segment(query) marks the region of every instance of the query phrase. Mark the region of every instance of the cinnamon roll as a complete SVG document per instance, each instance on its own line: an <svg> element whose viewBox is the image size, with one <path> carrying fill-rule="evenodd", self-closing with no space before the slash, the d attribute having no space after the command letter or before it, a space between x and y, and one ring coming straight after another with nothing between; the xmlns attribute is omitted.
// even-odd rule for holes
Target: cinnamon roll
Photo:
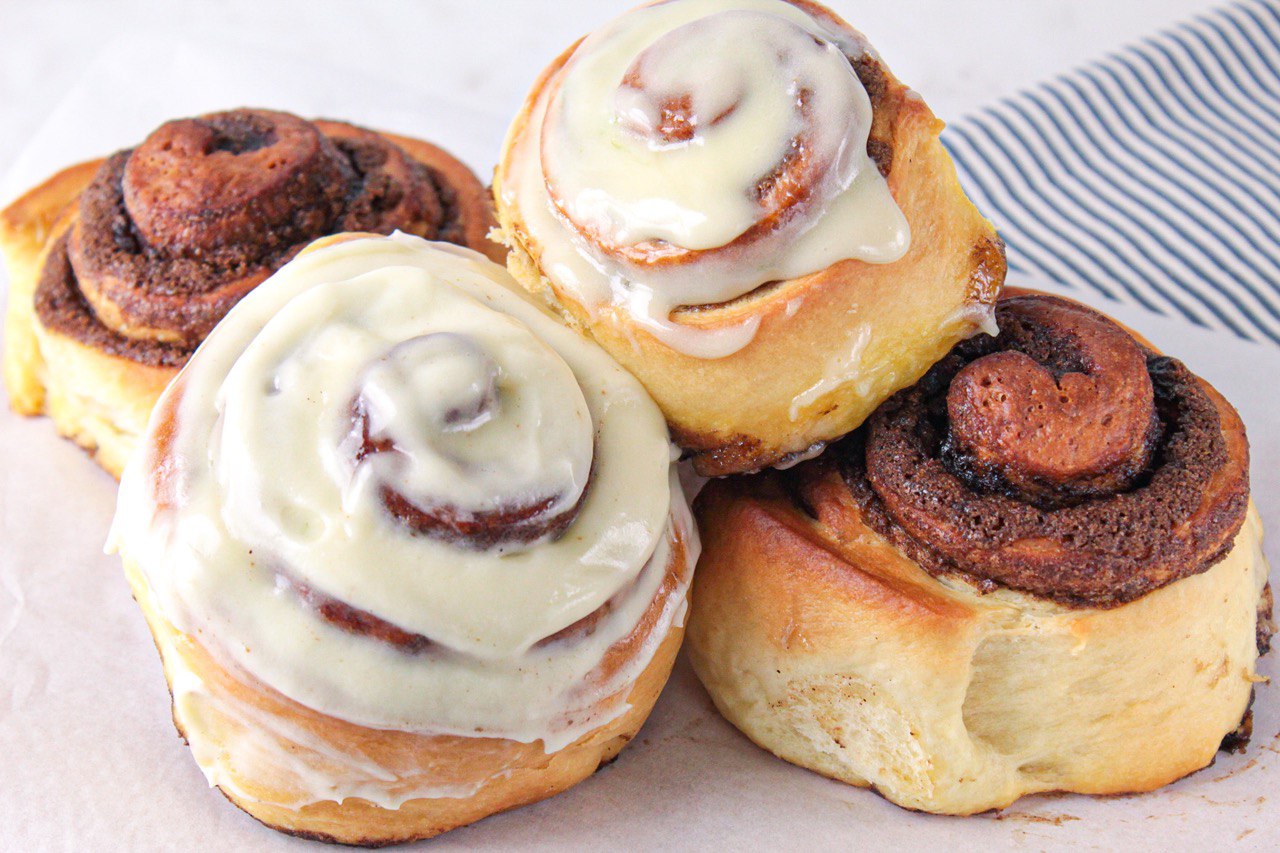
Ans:
<svg viewBox="0 0 1280 853"><path fill-rule="evenodd" d="M343 231L404 232L493 252L485 236L492 222L485 190L463 164L432 144L331 121L310 122L286 113L245 109L167 122L135 148L62 171L0 213L0 248L6 257L11 281L6 327L5 378L15 412L50 415L61 432L89 450L105 468L118 476L161 390L230 307L314 238Z"/></svg>
<svg viewBox="0 0 1280 853"><path fill-rule="evenodd" d="M661 413L637 382L602 351L527 300L502 269L472 251L401 235L330 237L308 249L234 306L159 401L141 449L124 474L112 537L159 648L173 700L173 718L211 784L255 818L287 833L347 843L377 845L423 838L565 790L615 756L643 723L668 675L680 641L697 535L674 474L673 451Z"/></svg>
<svg viewBox="0 0 1280 853"><path fill-rule="evenodd" d="M692 663L721 712L755 742L790 761L857 786L870 786L902 807L963 815L1006 806L1024 794L1051 790L1103 794L1148 791L1208 765L1225 738L1246 724L1258 659L1272 631L1260 521L1250 502L1246 433L1234 409L1207 383L1099 313L1067 300L1029 292L999 300L999 335L961 342L917 383L883 403L862 429L792 470L712 482L695 505L704 538L689 634Z"/></svg>
<svg viewBox="0 0 1280 853"><path fill-rule="evenodd" d="M495 176L494 196L514 276L598 342L646 385L701 474L720 475L794 461L853 429L893 392L915 381L957 342L991 326L991 308L1005 276L1004 250L992 227L968 201L938 137L942 127L919 96L895 78L862 36L826 9L807 0L667 0L638 8L573 45L542 74L509 131Z"/></svg>

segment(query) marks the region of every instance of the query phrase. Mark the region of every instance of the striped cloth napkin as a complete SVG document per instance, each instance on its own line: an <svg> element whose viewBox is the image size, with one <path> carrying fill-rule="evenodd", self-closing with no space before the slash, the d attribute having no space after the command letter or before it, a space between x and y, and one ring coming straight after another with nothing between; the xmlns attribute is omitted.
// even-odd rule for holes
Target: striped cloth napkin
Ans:
<svg viewBox="0 0 1280 853"><path fill-rule="evenodd" d="M1244 0L1214 11L954 122L943 135L974 203L994 221L1007 243L1010 271L1044 278L1085 298L1096 295L1248 339L1280 343L1280 0Z"/></svg>

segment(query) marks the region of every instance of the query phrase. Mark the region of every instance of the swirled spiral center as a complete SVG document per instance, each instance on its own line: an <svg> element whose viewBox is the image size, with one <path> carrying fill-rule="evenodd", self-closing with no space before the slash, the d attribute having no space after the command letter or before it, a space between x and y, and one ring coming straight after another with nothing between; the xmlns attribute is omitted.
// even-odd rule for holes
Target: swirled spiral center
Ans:
<svg viewBox="0 0 1280 853"><path fill-rule="evenodd" d="M977 486L1049 505L1114 493L1130 488L1151 460L1159 430L1153 388L1144 351L1125 330L1099 316L1064 303L1030 299L1005 301L1003 345L1017 348L984 354L961 369L953 378L946 399L949 427L944 456L954 469ZM1043 329L1062 329L1052 339Z"/></svg>
<svg viewBox="0 0 1280 853"><path fill-rule="evenodd" d="M684 23L656 36L644 26L610 32L575 60L552 107L543 146L544 167L565 215L607 245L629 246L657 240L688 250L708 250L727 245L796 202L800 196L823 200L847 188L867 159L862 155L871 121L871 104L847 57L812 24L757 10L731 9ZM708 49L717 45L751 45L749 50Z"/></svg>
<svg viewBox="0 0 1280 853"><path fill-rule="evenodd" d="M661 148L703 144L710 130L730 117L748 94L740 67L727 74L720 57L709 54L685 31L706 29L706 22L694 22L664 36L638 56L627 71L615 95L616 118L623 130L653 147ZM685 73L697 79L711 77L716 85L709 87L690 87Z"/></svg>
<svg viewBox="0 0 1280 853"><path fill-rule="evenodd" d="M479 548L527 543L562 533L572 519L586 488L592 461L591 421L580 390L562 360L530 335L511 327L497 341L451 332L434 332L399 342L377 358L363 373L353 410L354 459L358 465L351 501L371 481L377 483L390 513L416 532ZM523 371L561 381L542 384L520 381Z"/></svg>
<svg viewBox="0 0 1280 853"><path fill-rule="evenodd" d="M248 110L170 121L155 131L133 152L124 168L122 183L124 205L137 230L147 244L177 255L196 257L234 243L256 244L267 239L296 240L335 218L356 175L327 138L311 123L287 113ZM299 210L310 211L306 217L299 216Z"/></svg>
<svg viewBox="0 0 1280 853"><path fill-rule="evenodd" d="M471 339L449 332L436 332L395 344L367 370L360 384L360 397L373 434L386 434L397 446L425 450L431 447L421 439L428 433L421 429L403 430L403 412L407 412L411 423L430 425L431 431L446 435L454 433L471 434L494 418L498 404L498 382L500 369L497 363Z"/></svg>

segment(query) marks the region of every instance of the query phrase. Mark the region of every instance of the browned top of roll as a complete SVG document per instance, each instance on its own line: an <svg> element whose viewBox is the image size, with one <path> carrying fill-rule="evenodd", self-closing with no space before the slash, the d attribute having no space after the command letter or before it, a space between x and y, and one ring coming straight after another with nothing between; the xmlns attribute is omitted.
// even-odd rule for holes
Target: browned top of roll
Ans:
<svg viewBox="0 0 1280 853"><path fill-rule="evenodd" d="M1149 350L1113 321L1079 304L1041 294L1002 298L997 311L1001 334L962 342L918 383L885 402L861 431L834 448L845 478L869 523L934 575L959 574L984 585L1002 585L1073 606L1114 607L1209 567L1225 555L1244 521L1248 497L1248 451L1243 426L1231 405L1179 362Z"/></svg>
<svg viewBox="0 0 1280 853"><path fill-rule="evenodd" d="M417 159L385 135L339 122L309 121L281 112L244 109L166 122L136 148L109 157L79 199L79 213L66 239L54 245L37 291L36 308L42 323L101 350L147 364L179 365L238 300L316 238L344 231L387 233L398 230L432 239L468 244L455 174L446 175Z"/></svg>

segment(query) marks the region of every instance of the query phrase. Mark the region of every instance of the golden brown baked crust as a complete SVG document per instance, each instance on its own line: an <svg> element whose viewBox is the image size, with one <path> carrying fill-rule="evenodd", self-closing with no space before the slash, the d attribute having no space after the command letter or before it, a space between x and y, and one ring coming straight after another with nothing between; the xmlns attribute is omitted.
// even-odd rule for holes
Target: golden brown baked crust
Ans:
<svg viewBox="0 0 1280 853"><path fill-rule="evenodd" d="M123 154L66 168L0 212L0 250L5 256L10 280L3 373L13 409L20 414L48 414L61 433L87 449L103 467L117 477L141 434L157 396L210 327L244 293L297 250L286 242L270 250L262 268L219 256L207 268L247 269L222 290L187 280L201 275L201 262L188 259L147 261L143 272L158 277L158 288L120 273L136 267L111 261L111 247L83 236L78 200L88 187L102 185L96 207L110 214L112 185L103 182L105 169L123 172L129 162ZM432 144L406 137L380 134L336 122L309 123L286 116L287 120L319 128L325 136L341 140L345 157L368 157L367 149L389 143L388 152L402 151L413 169L424 169L441 197L435 204L441 225L435 235L497 257L500 250L485 237L493 222L487 191L463 163ZM344 217L360 227L411 227L381 210L382 202L373 197L365 214L356 209ZM78 258L95 271L94 283L84 288L69 262ZM189 225L167 226L160 220L161 233L189 235ZM163 190L146 200L163 208L169 200ZM154 136L175 125L181 139L189 120L164 125ZM167 174L155 166L140 174ZM214 240L224 254L235 249ZM253 231L252 217L241 230ZM154 288L158 302L146 294Z"/></svg>
<svg viewBox="0 0 1280 853"><path fill-rule="evenodd" d="M44 404L44 387L39 375L41 368L39 351L35 333L33 297L44 250L55 230L65 231L65 225L58 229L58 221L65 209L94 177L103 160L94 160L67 168L30 190L0 212L0 249L5 257L9 281L5 331L4 376L12 408L20 414L31 415L42 413Z"/></svg>
<svg viewBox="0 0 1280 853"><path fill-rule="evenodd" d="M497 813L546 799L579 783L617 755L642 727L667 680L683 638L683 628L670 630L627 697L627 712L553 754L544 753L541 742L527 744L501 739L434 736L366 728L315 712L248 678L221 667L193 638L179 632L157 612L137 567L126 566L126 573L155 640L173 696L174 725L195 750L226 751L219 765L230 783L220 790L231 802L270 828L302 837L361 846L381 846L428 838ZM358 755L369 762L396 769L398 780L386 784L408 786L438 777L441 786L477 787L471 796L418 797L391 810L362 799L311 803L292 808L279 804L299 796L286 768L248 762L235 750L245 719L234 710L239 705L273 721L271 729L258 734L272 740L280 750L292 750L292 760L322 772L334 754ZM311 750L282 734L291 726L306 731L322 749ZM199 693L184 692L173 685L191 684L194 677L203 687ZM684 558L682 547L672 561Z"/></svg>
<svg viewBox="0 0 1280 853"><path fill-rule="evenodd" d="M880 166L913 234L907 256L886 265L847 260L798 279L772 283L725 304L679 309L672 318L696 329L728 328L759 317L759 331L746 347L724 358L703 359L683 354L661 342L621 309L590 311L540 269L538 244L515 206L504 201L514 148L526 132L536 103L577 48L573 45L543 72L510 129L493 183L498 216L510 249L508 266L518 280L600 344L643 382L665 412L677 442L691 455L699 474L714 476L757 469L790 459L855 428L892 392L913 382L957 342L975 332L983 307L994 302L1006 275L1003 247L993 228L966 198L939 137L943 125L921 99L868 54L854 62L872 100L875 119L867 150ZM840 365L862 330L869 333L857 372ZM802 395L824 381L830 387L809 401ZM800 4L812 13L829 14L812 4Z"/></svg>
<svg viewBox="0 0 1280 853"><path fill-rule="evenodd" d="M1007 311L1002 339L967 342L919 383L884 405L860 433L791 470L711 482L695 504L703 539L689 629L690 658L720 711L756 742L787 760L852 784L872 787L897 804L930 812L965 814L1006 806L1022 795L1048 790L1109 794L1151 790L1205 766L1246 714L1270 627L1260 521L1247 499L1242 428L1230 406L1205 385L1205 397L1222 417L1172 404L1171 388L1155 388L1161 423L1151 459L1129 483L1089 481L1102 492L1058 505L999 480L968 479L964 496L939 484L970 460L938 462L956 442L946 436L946 387L970 405L968 379L1004 398L988 400L985 412L1012 407L991 421L980 443L995 463L1061 460L1079 449L1050 414L1043 417L1003 358L985 363L972 349L1039 354ZM885 454L872 448L875 430L921 438L933 456ZM1225 452L1182 454L1173 446L1210 420ZM1097 366L1056 366L1055 392L1086 398L1079 381ZM913 498L937 496L928 524L917 525ZM1119 499L1131 497L1122 514L1145 529L1112 531ZM1161 480L1181 475L1188 502L1162 492ZM1111 399L1094 413L1120 420L1127 402ZM1006 549L1036 558L1033 565L1000 562ZM969 523L991 527L986 541L960 534ZM1050 338L1056 356L1070 361L1072 343ZM1054 496L1062 499L1080 479L1063 478ZM1040 515L1039 531L1025 528L1024 510ZM1098 429L1076 435L1081 444L1099 439ZM1145 440L1141 416L1129 438ZM1108 363L1101 371L1122 398ZM1126 456L1108 443L1102 455ZM1013 505L989 505L994 494ZM1073 309L1072 329L1085 325ZM1020 420L1034 408L1036 424Z"/></svg>

